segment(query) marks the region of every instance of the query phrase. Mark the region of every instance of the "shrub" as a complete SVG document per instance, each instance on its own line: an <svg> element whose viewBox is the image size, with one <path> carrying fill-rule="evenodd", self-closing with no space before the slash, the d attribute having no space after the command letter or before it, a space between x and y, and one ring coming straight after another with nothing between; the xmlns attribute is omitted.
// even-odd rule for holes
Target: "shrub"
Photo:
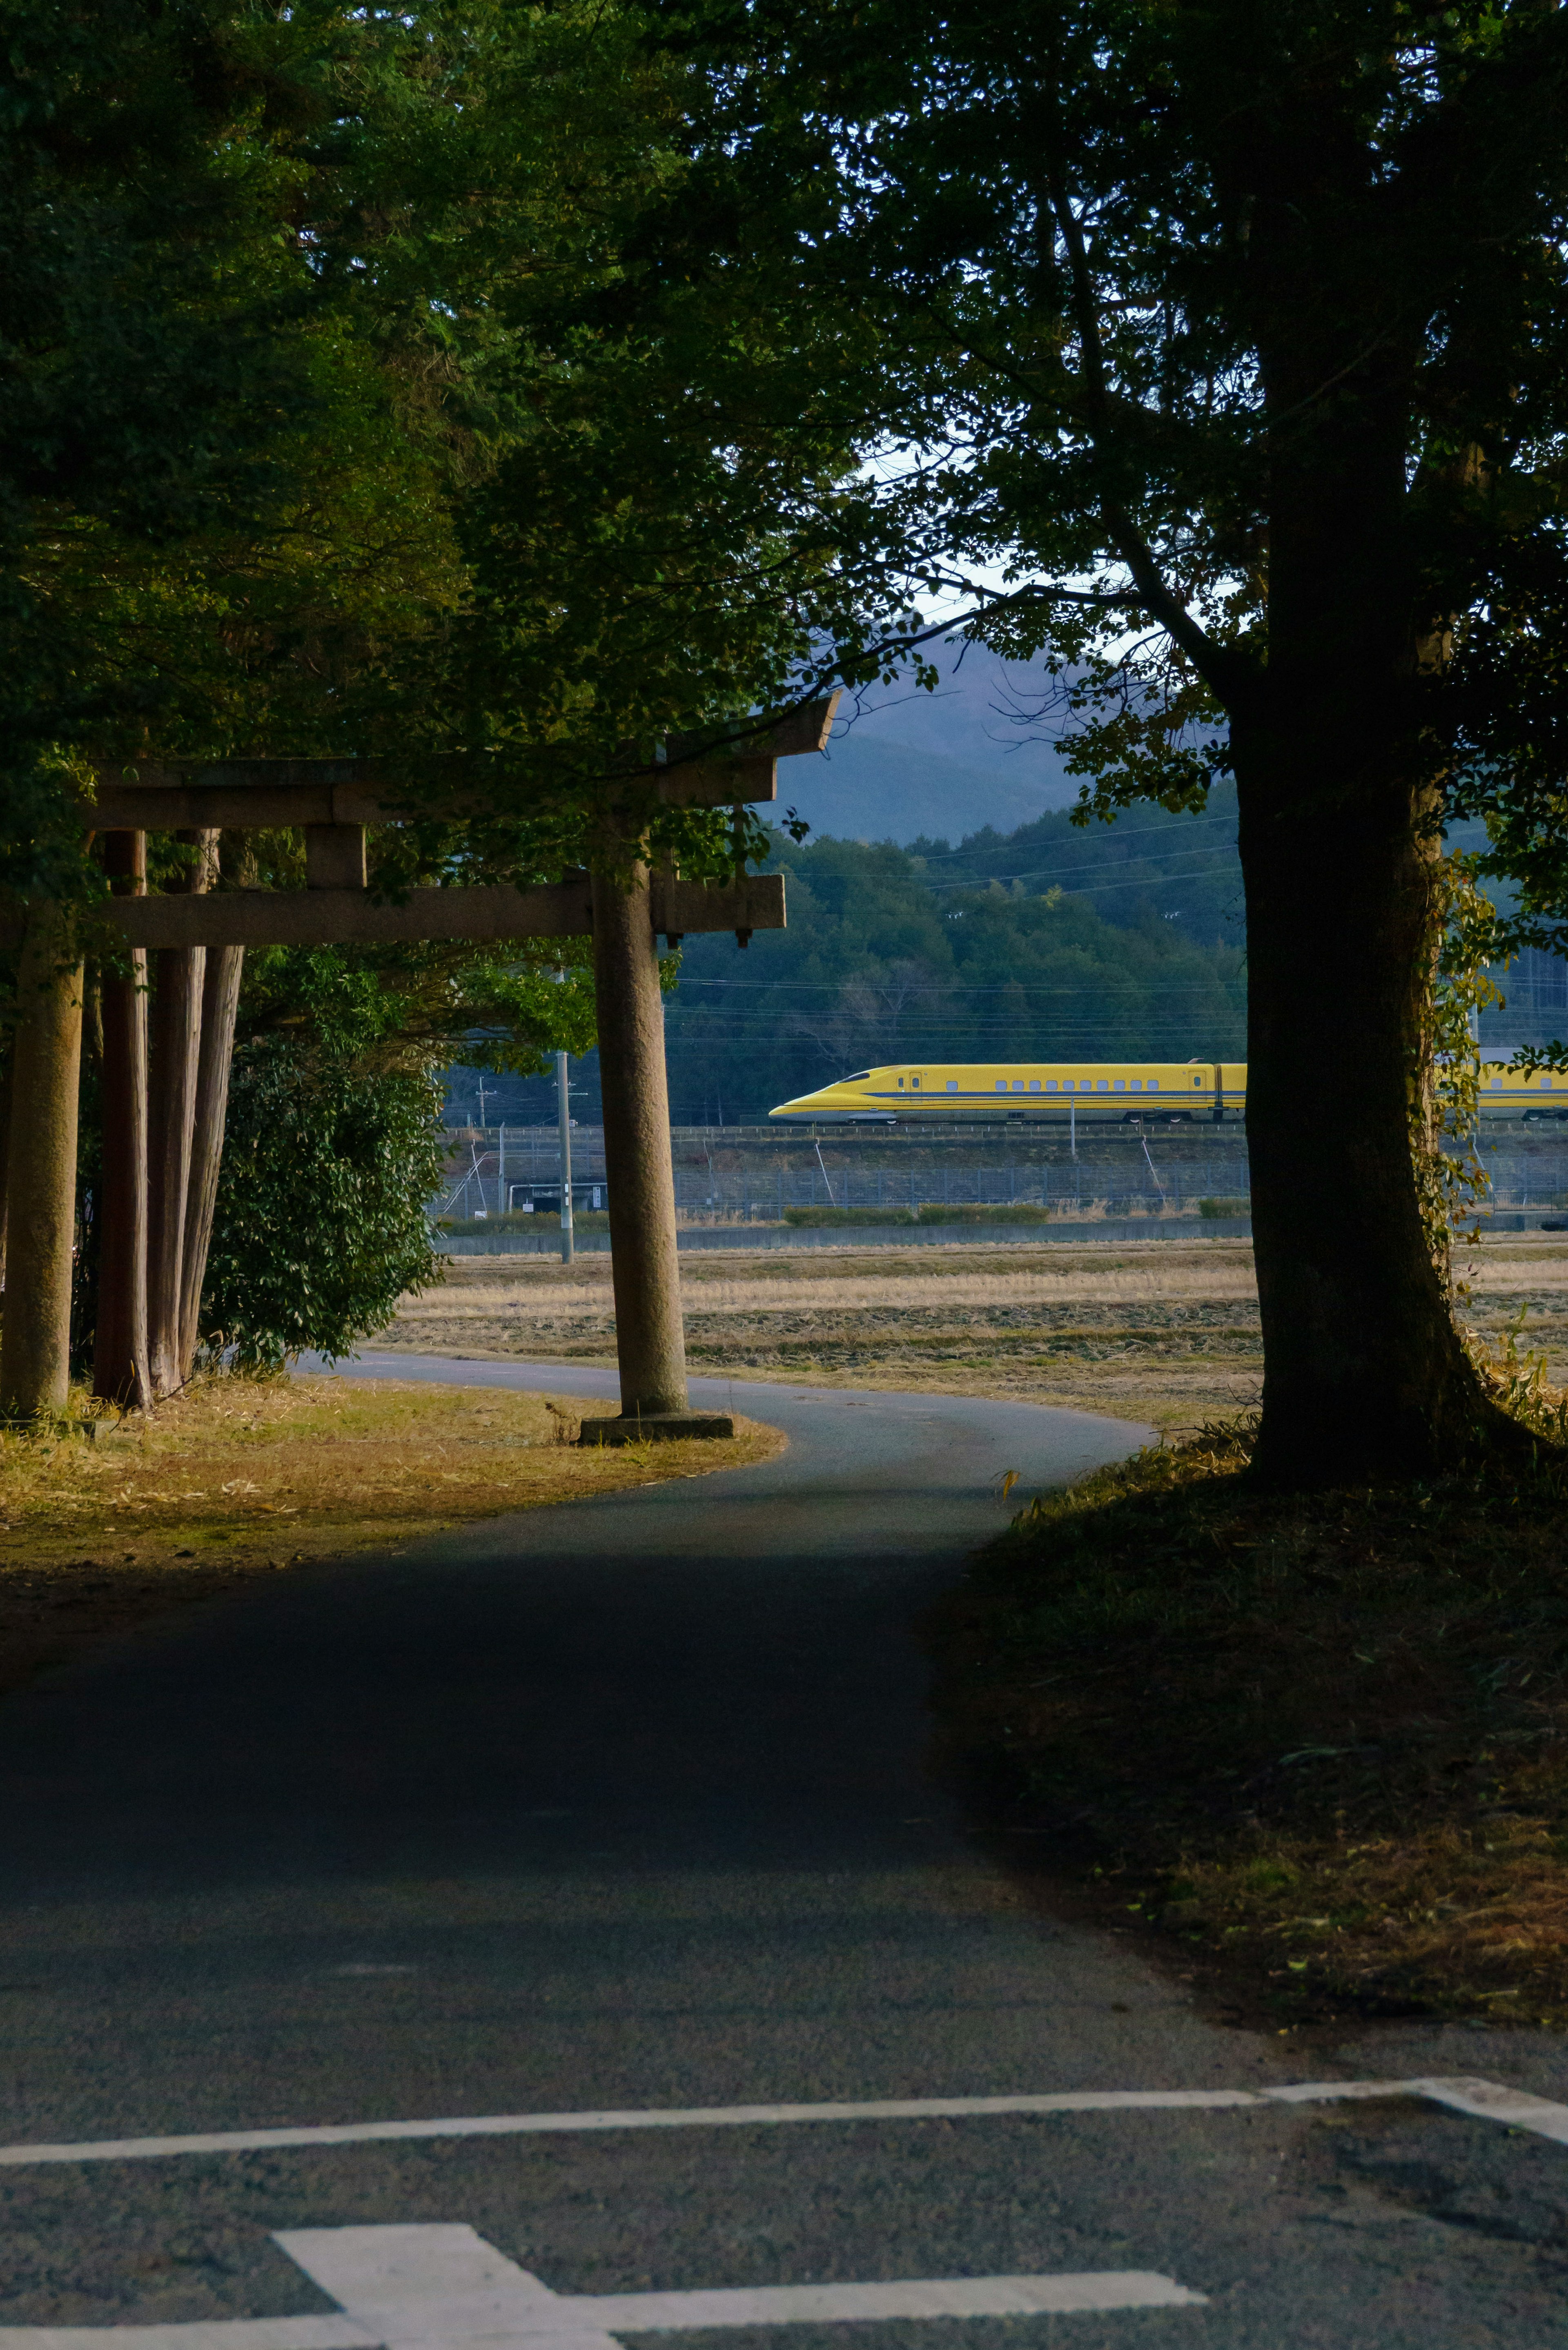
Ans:
<svg viewBox="0 0 1568 2350"><path fill-rule="evenodd" d="M235 1057L213 1234L202 1305L202 1336L210 1347L226 1348L246 1368L274 1368L306 1348L336 1357L389 1320L400 1295L430 1285L438 1267L424 1211L442 1172L440 1087L427 1075L363 1073L340 1061L304 1056L276 1037L255 1040Z"/></svg>

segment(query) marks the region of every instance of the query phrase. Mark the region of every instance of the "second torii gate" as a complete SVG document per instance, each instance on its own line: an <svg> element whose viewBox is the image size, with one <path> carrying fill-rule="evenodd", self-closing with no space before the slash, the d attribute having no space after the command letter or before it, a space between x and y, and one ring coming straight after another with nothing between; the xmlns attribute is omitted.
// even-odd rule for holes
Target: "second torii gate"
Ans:
<svg viewBox="0 0 1568 2350"><path fill-rule="evenodd" d="M300 827L306 841L306 891L207 890L200 870L191 891L112 897L106 910L134 961L105 1026L106 1112L120 1125L122 1167L105 1166L105 1250L125 1278L124 1295L145 1297L149 1238L145 1188L129 1159L148 1120L146 1022L140 1005L146 953L165 951L171 973L186 972L162 1010L164 1053L183 1058L191 1090L226 1084L226 1042L199 1053L200 1003L192 1002L190 950L216 951L205 989L230 1036L244 946L592 935L622 1419L588 1423L590 1440L618 1440L632 1434L728 1433L726 1419L691 1413L686 1381L657 939L733 929L743 944L754 930L784 925L784 877L742 875L722 887L653 871L632 842L628 878L583 872L539 888L480 885L410 891L402 902L374 902L367 889L365 826L404 819L413 811L384 762L270 760L154 767L104 776L83 820L109 836L108 867L122 889L143 890L145 833L180 831L211 850L221 829ZM22 994L14 1072L9 1178L12 1235L0 1367L0 1404L15 1418L61 1412L67 1398L82 972L66 960L58 910L38 902L20 928ZM824 746L837 695L804 708L734 755L694 759L658 772L660 797L674 805L723 806L775 797L774 760ZM186 1180L215 1187L216 1151ZM127 1351L145 1343L145 1326L115 1335ZM199 1295L182 1299L192 1333Z"/></svg>

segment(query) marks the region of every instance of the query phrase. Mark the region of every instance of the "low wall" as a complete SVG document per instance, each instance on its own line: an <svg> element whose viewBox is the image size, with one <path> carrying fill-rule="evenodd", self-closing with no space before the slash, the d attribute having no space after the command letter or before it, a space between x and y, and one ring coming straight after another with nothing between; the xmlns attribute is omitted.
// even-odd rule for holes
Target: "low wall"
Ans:
<svg viewBox="0 0 1568 2350"><path fill-rule="evenodd" d="M1032 1224L831 1227L741 1225L680 1228L677 1238L681 1253L715 1250L746 1252L938 1246L1033 1247L1066 1242L1191 1241L1251 1238L1251 1219L1148 1218L1092 1220ZM498 1233L493 1237L437 1236L441 1253L453 1257L534 1255L559 1257L559 1228L553 1223L538 1233ZM578 1256L609 1252L608 1234L596 1232L577 1236L574 1246Z"/></svg>

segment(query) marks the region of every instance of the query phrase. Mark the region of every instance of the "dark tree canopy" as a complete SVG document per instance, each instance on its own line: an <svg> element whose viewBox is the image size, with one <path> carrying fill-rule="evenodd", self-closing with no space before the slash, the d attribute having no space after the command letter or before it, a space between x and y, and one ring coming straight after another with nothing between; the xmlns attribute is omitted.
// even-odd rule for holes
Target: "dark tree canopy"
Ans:
<svg viewBox="0 0 1568 2350"><path fill-rule="evenodd" d="M1462 796L1511 724L1509 669L1533 647L1540 689L1552 700L1563 510L1563 240L1568 224L1568 14L1554 5L1144 5L735 7L719 3L660 16L709 65L721 129L704 149L711 181L802 300L841 320L842 387L872 445L910 580L969 585L980 635L1002 650L1054 655L1075 764L1102 805L1141 794L1194 806L1216 774L1234 775L1248 905L1254 1225L1268 1364L1260 1466L1290 1479L1431 1462L1498 1428L1450 1315L1432 1141L1432 971L1446 901L1435 852L1445 791ZM1334 1084L1346 1115L1306 1166L1296 1125L1306 1070Z"/></svg>

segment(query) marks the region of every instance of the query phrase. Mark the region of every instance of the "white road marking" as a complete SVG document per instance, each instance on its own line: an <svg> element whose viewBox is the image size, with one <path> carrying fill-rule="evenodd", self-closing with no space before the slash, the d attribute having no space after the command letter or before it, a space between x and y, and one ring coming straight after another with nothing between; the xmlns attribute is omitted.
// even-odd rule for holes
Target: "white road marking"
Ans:
<svg viewBox="0 0 1568 2350"><path fill-rule="evenodd" d="M1470 2076L1429 2076L1410 2079L1306 2083L1262 2090L1078 2091L1028 2095L676 2108L611 2109L276 2127L74 2142L24 2144L0 2147L0 2168L67 2162L157 2158L184 2155L452 2137L981 2116L992 2115L1176 2110L1264 2109L1282 2104L1417 2096L1568 2144L1568 2106Z"/></svg>
<svg viewBox="0 0 1568 2350"><path fill-rule="evenodd" d="M195 2322L143 2325L0 2327L0 2342L6 2350L371 2350L363 2330L343 2316L325 2315L303 2318Z"/></svg>
<svg viewBox="0 0 1568 2350"><path fill-rule="evenodd" d="M559 2295L505 2257L465 2224L410 2224L280 2231L275 2241L342 2307L343 2315L114 2327L0 2327L0 2350L619 2350L618 2334L733 2326L1054 2314L1203 2305L1206 2298L1156 2272L1136 2271L730 2289L589 2296Z"/></svg>
<svg viewBox="0 0 1568 2350"><path fill-rule="evenodd" d="M1480 2078L1431 2079L1417 2085L1422 2094L1463 2114L1497 2122L1568 2145L1568 2104L1546 2099Z"/></svg>

